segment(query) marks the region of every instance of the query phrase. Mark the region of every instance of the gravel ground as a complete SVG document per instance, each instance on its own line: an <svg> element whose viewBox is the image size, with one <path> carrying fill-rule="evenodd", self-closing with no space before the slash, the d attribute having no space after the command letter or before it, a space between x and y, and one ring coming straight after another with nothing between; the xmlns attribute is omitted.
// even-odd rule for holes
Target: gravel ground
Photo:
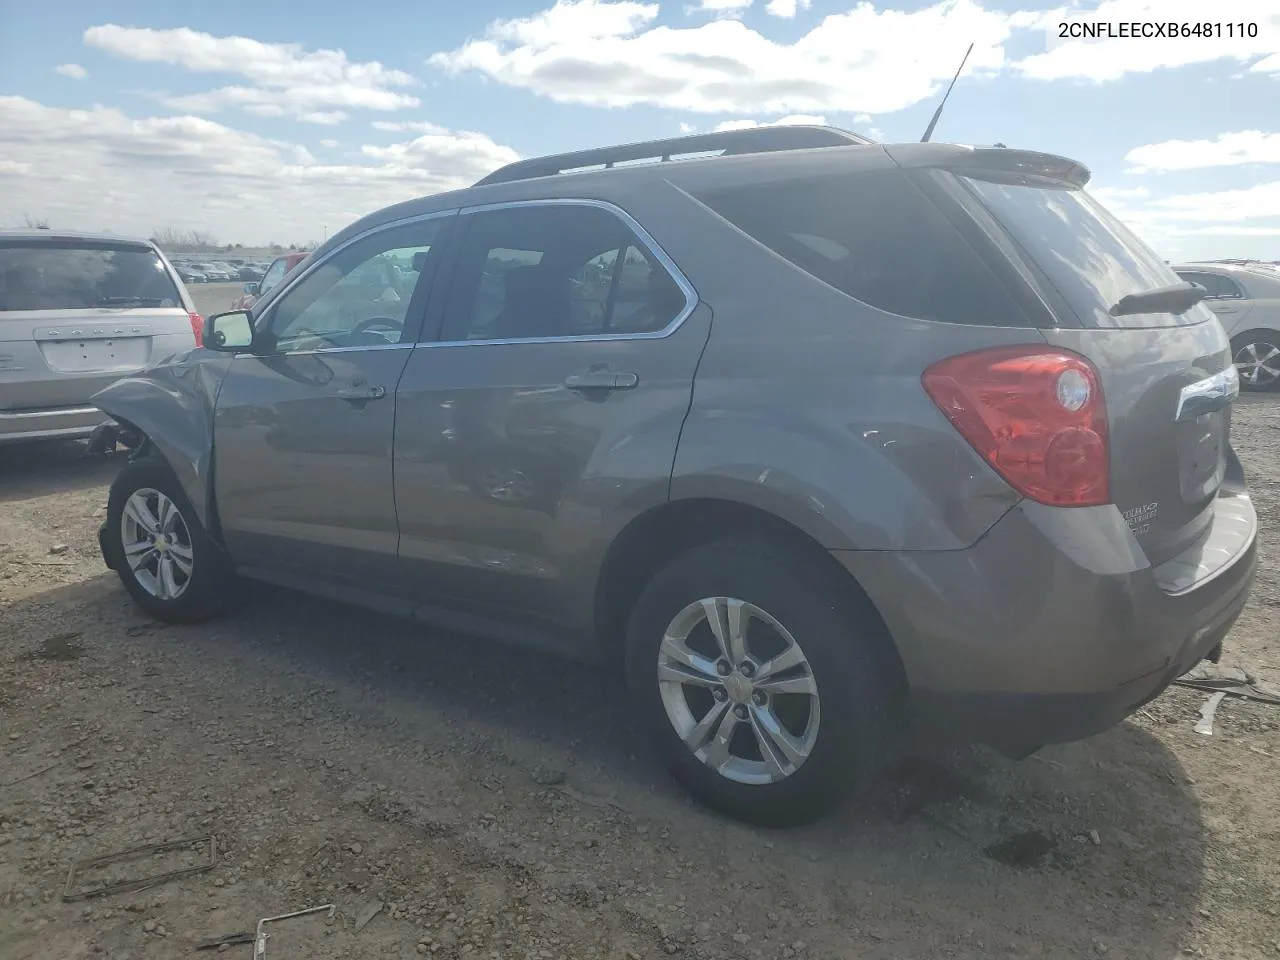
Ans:
<svg viewBox="0 0 1280 960"><path fill-rule="evenodd" d="M94 537L116 462L80 459L73 444L0 453L0 955L4 960L185 957L201 939L253 929L258 918L332 902L337 912L272 927L270 958L654 958L1153 957L1255 958L1280 955L1280 708L1228 697L1211 738L1192 732L1204 694L1177 687L1111 733L1014 763L981 749L901 759L835 817L803 830L764 832L720 819L691 804L664 776L631 729L615 682L594 671L262 587L244 587L244 604L226 619L194 628L163 627L144 618L100 562ZM1280 398L1248 398L1237 408L1235 434L1265 524L1261 573L1250 606L1229 639L1225 661L1280 683L1276 525L1280 504ZM215 833L221 854L215 870L141 891L64 904L60 899L72 861L156 841ZM134 863L134 877L182 863Z"/></svg>

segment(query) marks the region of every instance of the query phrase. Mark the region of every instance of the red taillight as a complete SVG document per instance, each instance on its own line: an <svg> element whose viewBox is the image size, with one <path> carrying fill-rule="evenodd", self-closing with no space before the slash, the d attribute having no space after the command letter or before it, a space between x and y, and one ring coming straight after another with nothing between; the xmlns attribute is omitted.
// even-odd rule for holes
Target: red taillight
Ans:
<svg viewBox="0 0 1280 960"><path fill-rule="evenodd" d="M195 340L196 347L202 347L203 343L203 320L201 316L192 311L189 315L192 330Z"/></svg>
<svg viewBox="0 0 1280 960"><path fill-rule="evenodd" d="M1059 506L1089 506L1110 503L1108 422L1100 379L1094 366L1083 357L1067 351L1024 345L989 349L948 358L931 365L923 375L923 385L934 402L978 453L1019 493L1042 503Z"/></svg>

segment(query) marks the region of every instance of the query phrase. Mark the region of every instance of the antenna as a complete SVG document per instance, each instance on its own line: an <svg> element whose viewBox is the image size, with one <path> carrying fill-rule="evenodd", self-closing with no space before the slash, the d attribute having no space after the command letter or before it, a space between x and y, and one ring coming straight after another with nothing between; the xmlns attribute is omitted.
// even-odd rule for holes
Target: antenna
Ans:
<svg viewBox="0 0 1280 960"><path fill-rule="evenodd" d="M921 139L922 143L929 142L938 121L954 86L975 44L971 42L962 61L936 110L933 115Z"/></svg>

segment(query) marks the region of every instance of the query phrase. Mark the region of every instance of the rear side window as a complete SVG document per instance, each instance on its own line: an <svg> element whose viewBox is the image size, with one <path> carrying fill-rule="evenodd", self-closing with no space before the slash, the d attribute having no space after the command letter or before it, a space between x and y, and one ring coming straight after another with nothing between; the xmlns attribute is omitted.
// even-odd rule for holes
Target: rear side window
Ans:
<svg viewBox="0 0 1280 960"><path fill-rule="evenodd" d="M530 204L467 214L440 336L444 341L525 339L643 334L659 332L671 324L687 306L686 296L675 279L619 217L592 204Z"/></svg>
<svg viewBox="0 0 1280 960"><path fill-rule="evenodd" d="M0 241L0 311L57 310L81 310L102 307L181 307L181 297L157 252L146 247L108 243Z"/></svg>
<svg viewBox="0 0 1280 960"><path fill-rule="evenodd" d="M864 303L895 314L933 321L983 325L1027 325L1025 314L979 254L929 198L902 172L869 172L705 191L696 198L760 243L819 280Z"/></svg>
<svg viewBox="0 0 1280 960"><path fill-rule="evenodd" d="M961 178L1042 270L1075 311L1084 326L1094 328L1179 326L1200 322L1209 316L1207 308L1195 307L1183 314L1142 314L1114 317L1108 311L1123 297L1182 282L1173 269L1084 191L1073 187L1002 182L968 177Z"/></svg>
<svg viewBox="0 0 1280 960"><path fill-rule="evenodd" d="M1189 282L1195 283L1205 288L1207 292L1207 299L1243 299L1245 295L1242 289L1231 279L1217 274L1194 272L1179 271L1178 276Z"/></svg>

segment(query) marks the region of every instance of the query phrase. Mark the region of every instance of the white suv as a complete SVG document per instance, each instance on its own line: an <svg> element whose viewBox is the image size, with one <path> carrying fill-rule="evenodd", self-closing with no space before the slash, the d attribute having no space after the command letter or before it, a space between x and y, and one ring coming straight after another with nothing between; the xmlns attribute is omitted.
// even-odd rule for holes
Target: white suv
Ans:
<svg viewBox="0 0 1280 960"><path fill-rule="evenodd" d="M1274 390L1280 383L1280 271L1266 264L1192 263L1173 267L1182 279L1201 285L1208 291L1205 303L1219 318L1231 341L1233 354L1243 388L1249 390Z"/></svg>
<svg viewBox="0 0 1280 960"><path fill-rule="evenodd" d="M34 231L0 231L0 444L24 440L84 437L107 418L89 399L113 381L141 370L155 360L199 345L202 323L177 273L152 242L38 229Z"/></svg>

